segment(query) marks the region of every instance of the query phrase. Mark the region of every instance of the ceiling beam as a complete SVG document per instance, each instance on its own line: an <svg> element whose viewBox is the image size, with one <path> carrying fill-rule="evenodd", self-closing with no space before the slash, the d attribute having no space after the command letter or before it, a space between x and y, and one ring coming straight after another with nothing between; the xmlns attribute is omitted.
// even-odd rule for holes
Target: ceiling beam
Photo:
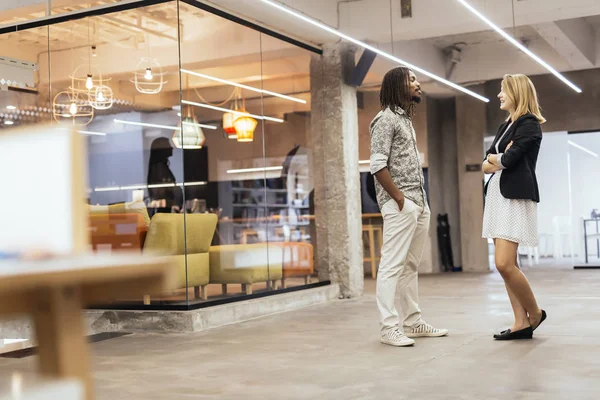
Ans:
<svg viewBox="0 0 600 400"><path fill-rule="evenodd" d="M167 18L158 15L153 8L151 12L146 10L142 8L135 10L135 13L140 15L151 21L158 23L175 30L179 28L178 22L176 18L171 20ZM169 6L172 7L172 5Z"/></svg>
<svg viewBox="0 0 600 400"><path fill-rule="evenodd" d="M577 69L585 69L594 68L596 63L596 34L592 26L587 23L583 18L537 24L532 26L540 35L545 40L567 61L572 68Z"/></svg>
<svg viewBox="0 0 600 400"><path fill-rule="evenodd" d="M393 53L392 47L389 43L377 46L382 50L401 58L415 65L418 65L439 76L444 76L446 69L446 58L443 52L432 44L419 40L412 40L408 41L399 41L393 43ZM381 80L386 72L398 65L387 60L381 57L376 57L375 61L371 67L363 85L368 86L374 83L380 84ZM418 76L420 83L431 81L432 79L422 75Z"/></svg>
<svg viewBox="0 0 600 400"><path fill-rule="evenodd" d="M164 33L149 29L127 21L122 20L122 19L109 16L99 16L95 17L106 21L113 25L123 28L128 27L135 31L145 33L159 37L165 38L176 41L178 40L177 36L172 36Z"/></svg>
<svg viewBox="0 0 600 400"><path fill-rule="evenodd" d="M91 38L85 33L79 33L60 24L50 26L50 31L55 30L61 31L66 34L60 37L62 42L67 37L71 36L75 37L79 37L81 39L87 40L89 46L93 45L106 44L123 48L129 48L136 47L132 44L128 44L124 41L125 39L119 38L104 30L101 35L102 39L101 41L95 41L93 37ZM52 48L51 52L62 51L67 48L57 48L59 49Z"/></svg>

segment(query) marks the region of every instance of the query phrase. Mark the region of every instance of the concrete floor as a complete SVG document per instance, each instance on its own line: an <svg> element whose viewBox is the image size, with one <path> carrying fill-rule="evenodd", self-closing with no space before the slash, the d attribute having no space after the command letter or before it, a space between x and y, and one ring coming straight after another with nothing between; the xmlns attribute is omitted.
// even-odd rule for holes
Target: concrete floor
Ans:
<svg viewBox="0 0 600 400"><path fill-rule="evenodd" d="M218 399L589 399L598 399L600 390L600 271L534 267L525 269L542 306L550 316L531 341L513 342L494 342L491 337L494 332L511 324L511 311L501 278L497 273L485 275L455 274L421 277L421 304L427 321L451 330L450 337L418 340L414 348L394 348L380 344L373 281L366 281L367 293L363 298L314 307L197 334L181 335L161 335L137 334L93 344L94 369L99 400ZM20 360L0 359L0 377L6 377L16 369L27 373L35 368L35 356Z"/></svg>

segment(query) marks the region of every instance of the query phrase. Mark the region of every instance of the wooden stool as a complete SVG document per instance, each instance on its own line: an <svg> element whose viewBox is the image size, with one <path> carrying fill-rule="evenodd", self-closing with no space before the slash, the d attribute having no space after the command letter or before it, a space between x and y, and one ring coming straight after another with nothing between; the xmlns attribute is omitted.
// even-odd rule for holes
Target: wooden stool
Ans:
<svg viewBox="0 0 600 400"><path fill-rule="evenodd" d="M371 273L373 278L376 279L377 273L378 261L380 261L381 257L377 256L375 240L376 234L379 245L380 251L383 241L383 231L382 226L378 225L368 225L363 225L362 228L363 233L368 233L368 238L369 256L363 258L363 262L369 262L371 265Z"/></svg>

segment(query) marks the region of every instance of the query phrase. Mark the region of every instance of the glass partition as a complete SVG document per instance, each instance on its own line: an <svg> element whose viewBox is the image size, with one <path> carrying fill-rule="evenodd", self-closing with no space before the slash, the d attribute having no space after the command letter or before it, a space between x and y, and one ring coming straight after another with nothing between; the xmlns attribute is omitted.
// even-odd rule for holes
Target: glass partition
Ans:
<svg viewBox="0 0 600 400"><path fill-rule="evenodd" d="M538 232L539 242L537 248L519 247L523 265L542 265L548 268L598 268L600 264L599 250L600 246L600 209L598 202L599 192L590 180L600 166L600 132L573 133L561 132L545 132L541 145L536 171L541 201L538 205ZM493 265L494 248L490 240L490 265ZM491 145L493 138L486 138L486 149Z"/></svg>
<svg viewBox="0 0 600 400"><path fill-rule="evenodd" d="M184 126L185 160L185 186L188 215L188 229L209 229L196 214L211 213L217 217L216 227L211 224L212 244L209 250L209 283L200 289L200 301L221 298L242 297L271 289L276 278L271 276L270 260L265 233L268 200L264 193L268 176L265 168L263 127L265 115L263 111L260 33L251 29L217 16L206 13L184 3L179 3L180 19L184 33L181 39L181 111ZM194 278L196 265L192 260L195 251L204 251L203 247L188 240L188 282L191 287L198 286ZM202 21L202 29L197 28L199 17ZM189 224L196 218L199 225Z"/></svg>
<svg viewBox="0 0 600 400"><path fill-rule="evenodd" d="M72 127L87 140L90 251L100 253L133 252L172 256L178 279L172 291L143 296L133 293L101 307L135 308L196 307L275 293L316 282L315 261L316 234L312 197L314 164L310 136L310 51L180 1L166 1L142 7L89 3L73 6L74 15L62 20L47 19L47 26L0 34L0 83L10 90L0 92L0 129L36 123L52 124L53 128ZM22 61L22 69L9 71L5 66L12 58ZM76 12L95 7L93 15Z"/></svg>
<svg viewBox="0 0 600 400"><path fill-rule="evenodd" d="M266 35L261 35L261 67L263 75L263 91L264 113L273 119L263 121L266 168L269 175L263 192L267 203L266 218L267 224L264 228L264 235L269 245L269 254L277 255L281 260L277 259L270 263L272 276L281 282L281 288L300 286L316 280L314 255L316 239L314 204L314 148L310 134L311 116L310 67L311 53L305 50Z"/></svg>
<svg viewBox="0 0 600 400"><path fill-rule="evenodd" d="M600 169L600 132L587 132L585 133L571 134L567 135L568 151L568 170L570 191L569 202L570 219L566 227L570 233L570 239L565 250L572 255L574 268L600 268L600 189L594 181L595 175Z"/></svg>
<svg viewBox="0 0 600 400"><path fill-rule="evenodd" d="M177 20L176 2L171 2L117 13L119 21L133 21L147 28L141 29L113 21L111 14L76 19L48 26L51 38L49 66L39 68L50 70L51 104L54 125L72 126L87 138L87 147L91 249L96 252L110 253L124 251L147 252L171 255L178 275L177 288L186 287L184 214L180 213L183 205L183 151L173 144L179 132L180 119L172 107L178 105L180 87L178 70L179 56L178 29L170 24L157 23L157 17ZM146 304L161 304L167 297L137 296L114 300ZM149 222L156 217L154 230Z"/></svg>

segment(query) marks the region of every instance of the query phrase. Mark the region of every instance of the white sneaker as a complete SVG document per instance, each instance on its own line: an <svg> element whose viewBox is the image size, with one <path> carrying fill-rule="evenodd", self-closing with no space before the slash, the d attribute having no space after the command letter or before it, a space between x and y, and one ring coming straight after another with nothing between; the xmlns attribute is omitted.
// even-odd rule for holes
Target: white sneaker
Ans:
<svg viewBox="0 0 600 400"><path fill-rule="evenodd" d="M409 338L402 333L398 328L394 328L389 330L383 334L382 333L381 339L381 343L389 345L399 347L411 346L415 344L415 341Z"/></svg>
<svg viewBox="0 0 600 400"><path fill-rule="evenodd" d="M432 326L424 321L423 321L418 324L412 327L405 327L404 329L406 336L410 338L427 337L440 337L448 335L449 331L446 329L437 329Z"/></svg>

